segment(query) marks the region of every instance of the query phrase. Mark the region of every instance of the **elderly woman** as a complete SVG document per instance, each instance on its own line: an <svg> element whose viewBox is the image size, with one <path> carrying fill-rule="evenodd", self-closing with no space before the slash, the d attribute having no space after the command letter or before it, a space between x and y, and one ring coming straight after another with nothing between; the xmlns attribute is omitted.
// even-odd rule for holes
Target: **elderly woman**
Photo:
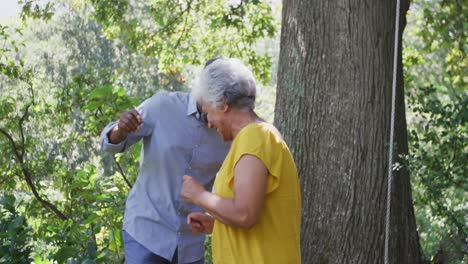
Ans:
<svg viewBox="0 0 468 264"><path fill-rule="evenodd" d="M204 69L193 91L195 96L201 104L202 112L206 114L209 127L215 128L224 141L232 141L231 148L215 180L213 192L208 191L190 176L184 175L181 194L182 198L204 209L209 214L197 213L190 213L187 220L193 232L204 233L212 233L213 263L300 263L300 220L301 198L297 170L291 154L281 135L275 127L261 119L254 111L256 92L256 85L252 72L237 59L216 59Z"/></svg>

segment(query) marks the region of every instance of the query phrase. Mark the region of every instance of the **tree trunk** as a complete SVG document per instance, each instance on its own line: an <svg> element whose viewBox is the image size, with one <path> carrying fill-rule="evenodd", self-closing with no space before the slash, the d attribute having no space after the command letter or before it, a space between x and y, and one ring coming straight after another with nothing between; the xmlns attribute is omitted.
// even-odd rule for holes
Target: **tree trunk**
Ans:
<svg viewBox="0 0 468 264"><path fill-rule="evenodd" d="M388 149L390 126L392 75L394 41L395 1L283 0L281 47L279 64L275 122L289 144L299 170L303 199L301 246L303 263L384 263L384 254ZM405 167L401 165L398 171L394 171L390 229L389 263L422 263L423 259L420 249L412 203L409 175ZM397 87L395 137L396 146L394 164L398 155L408 153L400 44L399 75ZM409 2L405 0L401 4L400 43Z"/></svg>

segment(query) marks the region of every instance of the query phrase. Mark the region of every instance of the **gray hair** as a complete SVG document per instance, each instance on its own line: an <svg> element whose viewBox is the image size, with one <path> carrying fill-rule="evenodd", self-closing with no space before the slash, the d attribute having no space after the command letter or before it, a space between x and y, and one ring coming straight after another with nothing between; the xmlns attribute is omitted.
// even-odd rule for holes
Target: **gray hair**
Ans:
<svg viewBox="0 0 468 264"><path fill-rule="evenodd" d="M224 102L229 106L241 110L252 110L255 108L256 84L253 74L240 60L234 58L224 59L216 58L208 61L203 71L197 81L192 91L193 94L197 100L201 100L205 102L210 103L217 107L222 106Z"/></svg>

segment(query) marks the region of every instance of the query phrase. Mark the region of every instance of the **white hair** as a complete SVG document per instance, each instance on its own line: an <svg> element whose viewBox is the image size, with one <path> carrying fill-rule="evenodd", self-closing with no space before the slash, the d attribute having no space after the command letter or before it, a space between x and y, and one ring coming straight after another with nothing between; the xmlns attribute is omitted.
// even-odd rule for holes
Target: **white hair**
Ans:
<svg viewBox="0 0 468 264"><path fill-rule="evenodd" d="M224 59L217 58L208 61L204 69L194 85L192 92L196 100L206 102L218 107L222 106L225 102L228 106L242 110L253 110L255 106L256 88L256 83L252 72L239 60L234 58Z"/></svg>

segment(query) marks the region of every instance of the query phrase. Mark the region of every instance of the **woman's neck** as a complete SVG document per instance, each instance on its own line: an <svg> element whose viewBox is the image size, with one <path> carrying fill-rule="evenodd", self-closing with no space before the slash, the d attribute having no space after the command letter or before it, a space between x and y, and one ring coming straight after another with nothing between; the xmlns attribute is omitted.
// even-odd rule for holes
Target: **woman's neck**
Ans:
<svg viewBox="0 0 468 264"><path fill-rule="evenodd" d="M231 125L232 137L235 138L238 133L246 126L253 123L259 123L264 121L260 118L258 116L254 111L245 112L241 111L234 111L236 112L232 112L233 116L231 120Z"/></svg>

